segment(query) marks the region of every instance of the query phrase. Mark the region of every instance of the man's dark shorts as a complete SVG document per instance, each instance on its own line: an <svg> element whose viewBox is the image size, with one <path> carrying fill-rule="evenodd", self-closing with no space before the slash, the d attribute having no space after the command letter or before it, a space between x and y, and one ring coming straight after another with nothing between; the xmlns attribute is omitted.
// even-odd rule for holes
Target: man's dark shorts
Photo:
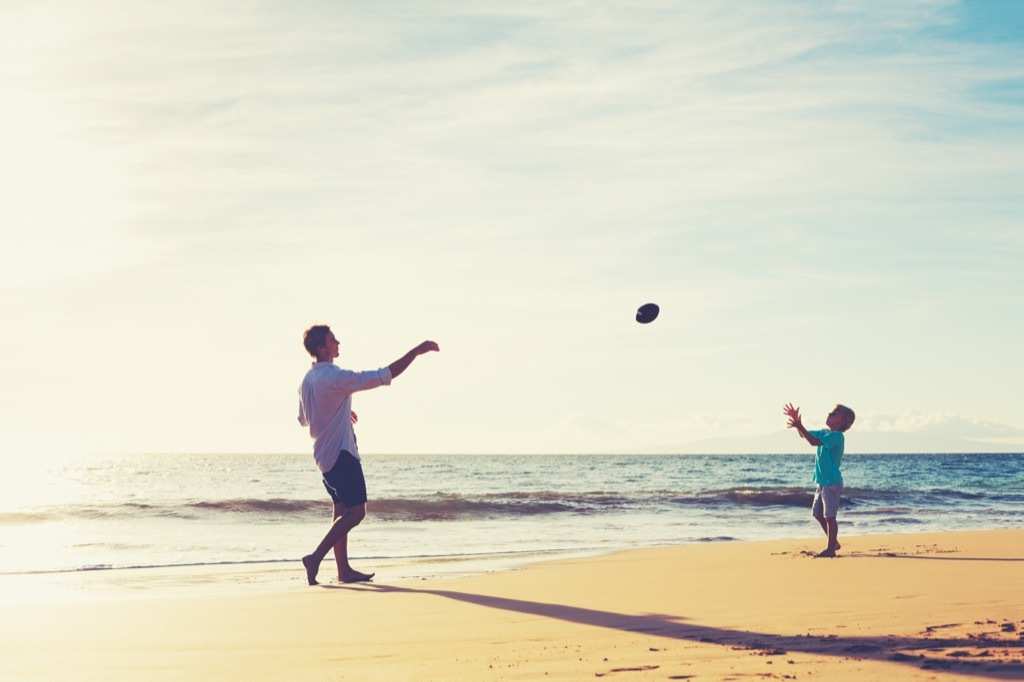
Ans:
<svg viewBox="0 0 1024 682"><path fill-rule="evenodd" d="M331 470L323 474L323 482L334 503L343 505L350 508L365 504L367 500L366 486L361 464L349 451L342 450L336 463Z"/></svg>

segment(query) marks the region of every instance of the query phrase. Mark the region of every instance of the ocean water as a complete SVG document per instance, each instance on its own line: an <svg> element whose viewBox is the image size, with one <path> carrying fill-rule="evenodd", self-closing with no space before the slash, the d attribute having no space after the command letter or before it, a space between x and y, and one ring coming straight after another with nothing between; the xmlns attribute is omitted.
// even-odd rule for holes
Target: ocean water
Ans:
<svg viewBox="0 0 1024 682"><path fill-rule="evenodd" d="M810 515L814 454L799 455L675 456L395 456L363 455L370 496L367 519L350 535L351 562L362 570L378 570L382 579L489 570L543 557L603 552L617 549L695 543L815 537L821 531ZM8 588L34 576L76 576L110 586L145 584L145 577L177 571L175 580L229 581L242 574L253 582L302 581L299 558L313 549L329 524L330 503L309 455L139 455L93 456L59 462L30 462L0 483L0 577ZM848 455L844 460L845 493L839 519L841 535L1017 528L1024 526L1024 454ZM321 575L326 578L333 572L330 555Z"/></svg>

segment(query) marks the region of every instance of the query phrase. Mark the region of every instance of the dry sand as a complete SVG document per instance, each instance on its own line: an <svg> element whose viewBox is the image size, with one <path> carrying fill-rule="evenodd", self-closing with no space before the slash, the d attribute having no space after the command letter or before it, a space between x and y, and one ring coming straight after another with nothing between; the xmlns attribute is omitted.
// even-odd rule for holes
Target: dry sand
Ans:
<svg viewBox="0 0 1024 682"><path fill-rule="evenodd" d="M289 586L278 589L180 596L117 597L83 600L6 600L0 634L0 676L4 679L122 680L593 680L891 680L1024 679L1024 530L840 538L845 546L837 559L812 559L824 539L718 544L629 551L605 556L537 564L524 569L468 578L353 585Z"/></svg>

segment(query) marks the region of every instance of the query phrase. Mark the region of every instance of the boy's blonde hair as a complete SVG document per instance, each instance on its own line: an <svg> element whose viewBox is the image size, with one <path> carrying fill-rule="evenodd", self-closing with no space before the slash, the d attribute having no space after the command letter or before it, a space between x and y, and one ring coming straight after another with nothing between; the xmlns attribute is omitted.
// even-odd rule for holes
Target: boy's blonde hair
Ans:
<svg viewBox="0 0 1024 682"><path fill-rule="evenodd" d="M854 423L856 416L852 409L842 404L837 404L836 409L842 417L844 421L844 426L839 430L843 432L847 431Z"/></svg>

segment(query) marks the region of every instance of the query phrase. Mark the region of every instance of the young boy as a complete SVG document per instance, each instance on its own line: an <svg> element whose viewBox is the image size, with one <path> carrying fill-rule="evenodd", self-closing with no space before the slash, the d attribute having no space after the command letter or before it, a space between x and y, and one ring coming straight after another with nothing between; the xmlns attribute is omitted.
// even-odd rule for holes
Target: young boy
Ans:
<svg viewBox="0 0 1024 682"><path fill-rule="evenodd" d="M313 454L327 490L333 501L333 523L324 538L313 552L302 559L309 585L315 585L320 564L333 547L340 582L369 581L374 575L353 570L348 559L347 534L364 519L367 499L366 487L353 427L358 418L351 409L353 393L387 385L406 370L415 358L425 353L439 351L438 343L425 341L391 364L378 370L356 372L339 368L333 362L339 355L340 343L327 325L315 325L306 330L303 339L304 347L315 360L300 386L299 423L307 427L314 441Z"/></svg>
<svg viewBox="0 0 1024 682"><path fill-rule="evenodd" d="M838 530L836 518L844 485L840 469L841 460L844 452L845 438L844 434L852 425L855 419L853 410L843 405L837 404L826 420L827 429L808 431L802 424L799 409L788 403L784 408L784 414L789 417L788 427L797 429L799 435L816 448L814 480L817 485L812 508L812 512L828 538L828 546L816 557L836 557L836 551L841 548L837 538Z"/></svg>

